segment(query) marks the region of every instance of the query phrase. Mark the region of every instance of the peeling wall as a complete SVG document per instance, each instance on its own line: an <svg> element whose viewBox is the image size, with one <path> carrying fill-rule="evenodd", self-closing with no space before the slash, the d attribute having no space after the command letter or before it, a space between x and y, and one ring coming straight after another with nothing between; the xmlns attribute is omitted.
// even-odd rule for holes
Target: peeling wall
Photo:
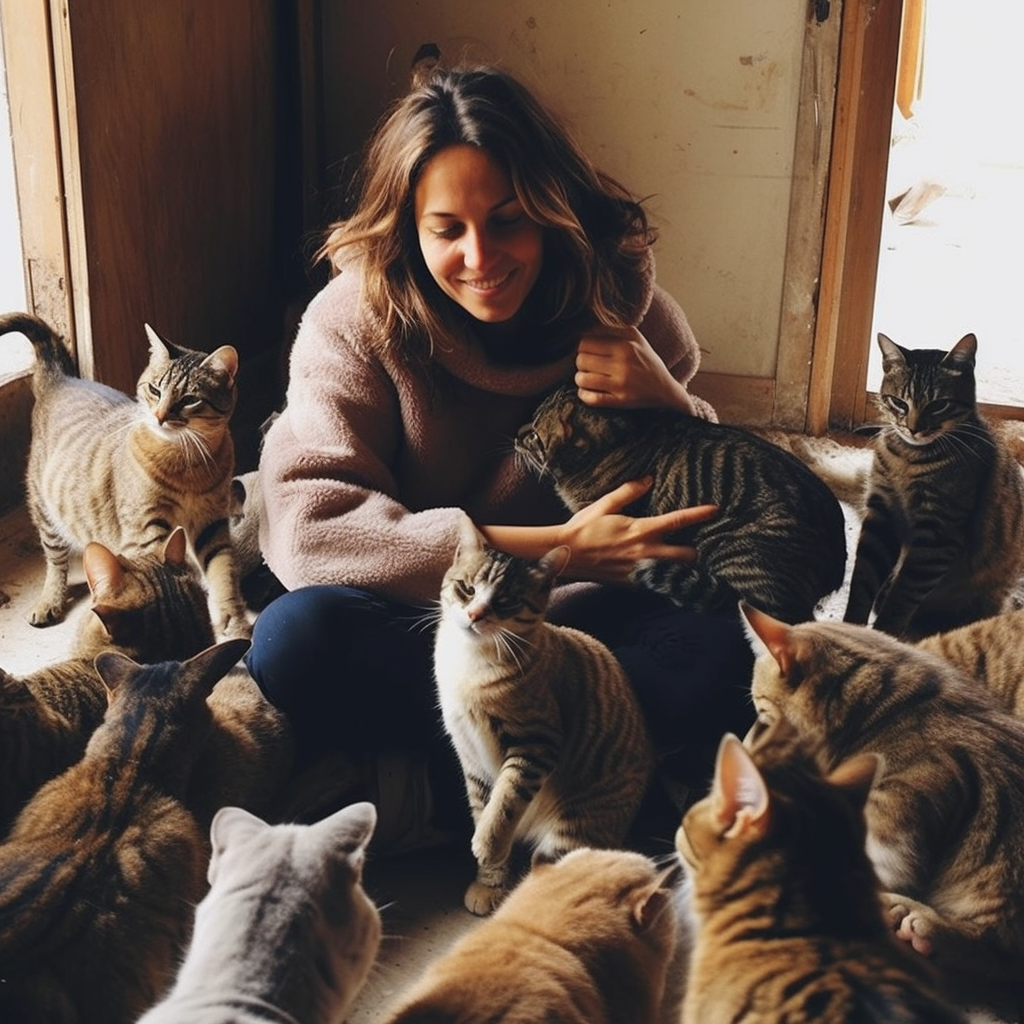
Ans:
<svg viewBox="0 0 1024 1024"><path fill-rule="evenodd" d="M495 61L510 69L575 125L586 148L599 164L643 197L661 236L657 247L660 282L683 304L704 351L704 371L759 377L775 375L806 0L739 0L725 6L715 0L613 0L586 2L509 0L500 5L453 0L379 0L369 5L323 0L325 159L337 169L358 150L387 101L405 89L410 61L421 42L437 42L446 58Z"/></svg>

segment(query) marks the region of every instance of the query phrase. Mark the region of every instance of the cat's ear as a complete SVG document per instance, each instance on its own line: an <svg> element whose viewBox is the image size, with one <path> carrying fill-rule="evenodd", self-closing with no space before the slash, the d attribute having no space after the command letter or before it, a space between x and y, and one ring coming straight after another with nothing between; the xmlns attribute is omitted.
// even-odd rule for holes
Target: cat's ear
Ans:
<svg viewBox="0 0 1024 1024"><path fill-rule="evenodd" d="M94 661L94 667L106 689L109 700L118 689L139 670L140 665L127 656L115 651L104 651L97 655Z"/></svg>
<svg viewBox="0 0 1024 1024"><path fill-rule="evenodd" d="M166 362L172 359L172 354L168 346L148 323L144 323L144 327L150 346L150 357L152 361L159 362Z"/></svg>
<svg viewBox="0 0 1024 1024"><path fill-rule="evenodd" d="M856 809L862 809L866 803L870 791L883 772L884 760L881 755L871 752L864 752L848 759L835 768L825 779L844 792Z"/></svg>
<svg viewBox="0 0 1024 1024"><path fill-rule="evenodd" d="M182 671L187 674L191 683L197 687L212 690L213 686L234 666L239 662L250 646L249 639L237 638L212 645L182 663Z"/></svg>
<svg viewBox="0 0 1024 1024"><path fill-rule="evenodd" d="M566 545L561 545L546 553L539 561L539 567L553 580L561 574L568 564L571 553L570 547Z"/></svg>
<svg viewBox="0 0 1024 1024"><path fill-rule="evenodd" d="M245 838L271 828L263 819L240 807L226 805L216 812L210 826L211 854L207 874L207 882L212 885L224 851L232 842L243 842Z"/></svg>
<svg viewBox="0 0 1024 1024"><path fill-rule="evenodd" d="M377 821L377 813L374 804L367 801L361 801L344 807L310 826L312 834L316 834L333 849L339 849L351 853L362 852L372 837Z"/></svg>
<svg viewBox="0 0 1024 1024"><path fill-rule="evenodd" d="M230 382L233 383L238 372L239 360L237 350L228 344L220 347L210 354L203 360L202 365L224 373L228 376Z"/></svg>
<svg viewBox="0 0 1024 1024"><path fill-rule="evenodd" d="M168 537L163 548L163 560L166 565L175 566L183 566L186 561L187 538L184 528L179 526L174 529Z"/></svg>
<svg viewBox="0 0 1024 1024"><path fill-rule="evenodd" d="M99 542L89 542L83 552L83 569L94 603L101 603L103 599L115 593L119 590L125 574L123 567L115 554Z"/></svg>
<svg viewBox="0 0 1024 1024"><path fill-rule="evenodd" d="M943 365L951 365L958 369L974 366L977 348L977 339L975 334L969 333L960 339L957 343L946 355L942 361Z"/></svg>
<svg viewBox="0 0 1024 1024"><path fill-rule="evenodd" d="M741 600L740 605L741 619L755 655L770 654L778 666L781 674L794 685L799 679L798 668L799 664L800 644L799 636L791 625L778 620Z"/></svg>
<svg viewBox="0 0 1024 1024"><path fill-rule="evenodd" d="M715 816L728 838L754 830L759 835L763 835L768 826L770 801L767 787L749 752L735 735L726 732L719 745L711 790L712 806Z"/></svg>
<svg viewBox="0 0 1024 1024"><path fill-rule="evenodd" d="M877 338L878 345L881 351L883 359L883 370L887 372L896 366L906 364L905 350L882 333L878 333Z"/></svg>
<svg viewBox="0 0 1024 1024"><path fill-rule="evenodd" d="M482 552L486 544L485 539L469 516L461 516L459 524L459 531L456 551L457 555L463 556L470 554Z"/></svg>
<svg viewBox="0 0 1024 1024"><path fill-rule="evenodd" d="M637 891L633 914L634 920L641 930L649 930L663 913L672 911L675 898L675 888L683 871L682 862L677 855L666 869L661 872L652 884Z"/></svg>

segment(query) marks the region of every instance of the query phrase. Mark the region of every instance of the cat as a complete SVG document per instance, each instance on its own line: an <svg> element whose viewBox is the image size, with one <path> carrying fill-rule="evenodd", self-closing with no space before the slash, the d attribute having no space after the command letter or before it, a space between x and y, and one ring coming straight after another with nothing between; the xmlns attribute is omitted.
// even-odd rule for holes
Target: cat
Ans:
<svg viewBox="0 0 1024 1024"><path fill-rule="evenodd" d="M877 340L884 359L879 405L887 423L875 437L869 487L844 617L847 622L865 624L872 620L876 628L911 641L995 614L1003 610L1024 569L1024 486L1021 469L1001 438L978 413L974 370L977 345L976 335L966 334L949 350L904 348L880 333Z"/></svg>
<svg viewBox="0 0 1024 1024"><path fill-rule="evenodd" d="M217 635L249 637L252 631L242 596L229 531L230 489L234 466L234 447L228 424L236 401L237 351L226 344L209 355L167 344L146 324L151 356L138 381L136 400L102 384L77 377L66 347L45 322L25 313L0 315L0 334L19 331L30 340L35 351L31 440L26 478L28 510L38 531L47 564L42 592L29 617L32 624L45 627L65 618L69 558L92 540L127 556L161 545L175 525L184 527L194 556L205 572Z"/></svg>
<svg viewBox="0 0 1024 1024"><path fill-rule="evenodd" d="M93 730L101 721L107 705L106 691L93 663L101 650L114 649L142 662L187 658L214 643L205 592L186 557L185 532L180 527L171 532L159 557L143 553L130 560L116 555L95 541L85 546L83 566L92 598L92 609L79 621L68 658L17 678L0 669L0 833L6 830L16 813L41 784L79 759Z"/></svg>
<svg viewBox="0 0 1024 1024"><path fill-rule="evenodd" d="M790 623L811 619L818 602L843 584L846 560L845 520L840 504L825 484L799 459L751 432L663 409L596 409L583 404L572 386L563 386L539 403L532 422L519 429L515 448L538 473L551 475L560 498L573 513L629 480L653 476L652 489L629 508L629 514L646 517L701 504L717 504L720 512L712 519L669 538L695 547L699 556L694 564L665 560L643 560L633 572L633 581L681 605L701 611L734 615L739 596Z"/></svg>
<svg viewBox="0 0 1024 1024"><path fill-rule="evenodd" d="M1014 610L1001 613L946 632L933 634L917 642L919 648L941 656L985 687L1005 709L1024 719L1024 610Z"/></svg>
<svg viewBox="0 0 1024 1024"><path fill-rule="evenodd" d="M832 621L787 625L747 606L743 613L756 653L751 692L758 718L750 736L779 718L786 718L817 750L823 771L830 772L849 757L868 751L882 756L886 770L866 800L867 849L883 888L883 905L897 933L946 971L962 971L967 978L1018 979L1024 969L1024 892L1019 869L1024 859L1024 723L1001 709L998 700L942 658L869 627Z"/></svg>
<svg viewBox="0 0 1024 1024"><path fill-rule="evenodd" d="M557 548L536 562L491 549L467 517L463 525L454 559L442 582L434 655L435 675L443 720L461 764L474 826L471 848L479 869L465 896L465 907L475 914L489 914L505 895L510 878L510 856L517 839L532 844L534 860L556 858L578 846L614 847L622 842L641 802L654 767L654 754L642 715L624 671L605 645L581 631L548 623L544 618L552 585L568 558L568 548Z"/></svg>
<svg viewBox="0 0 1024 1024"><path fill-rule="evenodd" d="M139 1024L252 1024L265 1023L341 1024L374 964L381 937L380 915L361 885L363 862L377 817L373 804L360 801L312 825L270 824L238 807L223 807L210 825L212 852L207 875L211 889L196 908L194 934L171 991L139 1020Z"/></svg>
<svg viewBox="0 0 1024 1024"><path fill-rule="evenodd" d="M689 807L676 834L676 847L691 879L690 904L697 925L683 1005L682 1024L743 1020L747 1024L811 1024L889 1024L966 1024L966 1019L942 995L929 963L896 938L882 912L878 880L865 849L864 805L883 760L874 753L859 753L823 776L810 751L785 719L780 719L747 749L736 736L726 733L720 744L709 794Z"/></svg>
<svg viewBox="0 0 1024 1024"><path fill-rule="evenodd" d="M242 656L249 642L238 638L207 649L190 659L143 666L110 650L97 655L96 667L110 693L108 710L78 762L44 785L22 810L0 852L0 1020L54 1024L130 1024L159 997L170 982L191 927L193 907L203 894L208 839L181 800L197 753L212 724L206 700L215 682Z"/></svg>
<svg viewBox="0 0 1024 1024"><path fill-rule="evenodd" d="M435 1024L458 1021L467 1024L536 1024L541 1021L562 1024L652 1024L659 1020L669 964L674 951L676 928L672 883L676 868L661 869L643 854L622 850L576 849L555 863L538 864L489 919L481 921L429 966L386 1012L383 1024Z"/></svg>

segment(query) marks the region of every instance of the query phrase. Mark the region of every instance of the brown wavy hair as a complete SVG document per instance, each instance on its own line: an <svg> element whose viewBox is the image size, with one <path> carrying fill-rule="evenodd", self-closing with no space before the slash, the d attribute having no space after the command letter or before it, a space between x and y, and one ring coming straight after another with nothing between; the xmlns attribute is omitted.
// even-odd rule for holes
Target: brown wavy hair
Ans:
<svg viewBox="0 0 1024 1024"><path fill-rule="evenodd" d="M401 347L425 359L454 332L460 317L429 275L420 250L414 214L414 192L424 166L440 150L459 143L484 149L506 169L525 212L544 229L544 267L529 301L539 327L577 330L588 324L619 326L629 322L641 298L654 233L639 202L624 186L594 166L566 126L540 104L523 85L506 72L489 66L435 69L387 111L367 145L356 181L356 201L352 215L331 225L316 258L338 269L354 257L363 264L365 299L384 325L384 344Z"/></svg>

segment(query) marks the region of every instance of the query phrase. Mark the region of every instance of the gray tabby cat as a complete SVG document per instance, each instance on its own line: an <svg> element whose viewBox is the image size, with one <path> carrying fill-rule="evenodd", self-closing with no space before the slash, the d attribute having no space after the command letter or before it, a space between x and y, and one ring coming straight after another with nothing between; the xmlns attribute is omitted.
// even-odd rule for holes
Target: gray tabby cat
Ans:
<svg viewBox="0 0 1024 1024"><path fill-rule="evenodd" d="M81 760L43 786L20 813L0 855L0 1020L16 1024L131 1024L168 986L191 929L191 909L204 893L203 871L207 858L206 837L183 801L199 748L212 726L206 700L216 681L243 655L248 642L238 639L211 647L190 659L142 666L113 651L99 654L95 665L110 693L110 703Z"/></svg>
<svg viewBox="0 0 1024 1024"><path fill-rule="evenodd" d="M79 623L69 658L16 678L0 669L0 832L5 831L13 817L40 785L76 761L83 753L90 735L101 721L107 705L107 692L93 664L102 650L116 650L140 662L188 658L214 642L205 592L186 555L184 531L179 528L171 532L160 557L144 553L131 560L114 554L98 543L89 543L83 554L83 566L92 597L92 609Z"/></svg>
<svg viewBox="0 0 1024 1024"><path fill-rule="evenodd" d="M29 621L44 627L64 619L70 555L92 540L125 555L158 549L175 526L183 527L197 562L205 572L217 634L247 637L251 634L229 534L230 491L235 454L228 423L236 400L237 352L227 345L208 355L166 344L147 326L151 359L138 380L137 400L102 384L77 377L66 347L46 323L31 315L16 313L0 317L0 334L19 331L31 340L36 354L33 382L32 438L27 475L28 508L39 533L48 566L42 592Z"/></svg>
<svg viewBox="0 0 1024 1024"><path fill-rule="evenodd" d="M207 875L211 888L197 908L192 942L169 994L139 1020L143 1024L341 1024L374 964L381 936L380 916L361 886L362 863L377 819L374 805L364 802L349 806L312 825L271 825L238 807L225 807L218 812L211 825L212 854Z"/></svg>
<svg viewBox="0 0 1024 1024"><path fill-rule="evenodd" d="M898 935L932 958L944 972L962 971L970 977L1014 981L1024 975L1024 888L1020 876L1024 857L1024 723L1003 710L994 697L940 657L864 626L823 621L790 626L747 607L745 613L757 657L751 691L760 722L751 735L782 716L817 749L822 770L828 772L861 751L882 756L884 773L869 795L865 810L868 831L867 850L884 889L883 906Z"/></svg>
<svg viewBox="0 0 1024 1024"><path fill-rule="evenodd" d="M642 716L627 677L613 655L602 643L580 631L547 623L544 618L552 585L568 558L568 549L559 547L537 562L493 550L466 518L455 557L442 582L434 661L441 711L464 773L474 830L471 847L479 872L465 894L465 906L475 914L489 914L505 896L510 879L509 861L515 840L526 841L534 847L534 860L557 858L577 846L614 847L622 842L640 804L653 769L654 757Z"/></svg>
<svg viewBox="0 0 1024 1024"><path fill-rule="evenodd" d="M675 841L693 884L692 907L699 922L684 1001L682 1024L734 1021L756 1024L963 1024L966 1019L941 996L931 965L895 937L879 905L879 883L865 849L864 805L882 762L874 753L855 754L825 776L814 761L810 746L781 718L747 747L728 733L720 745L710 792L686 812Z"/></svg>
<svg viewBox="0 0 1024 1024"><path fill-rule="evenodd" d="M883 377L880 389L881 409L889 424L874 438L874 455L866 508L858 544L844 620L867 624L873 610L875 627L909 640L946 630L1001 612L1024 569L1024 484L1017 461L977 411L974 369L977 341L973 334L966 335L950 350L909 350L878 334L883 359Z"/></svg>
<svg viewBox="0 0 1024 1024"><path fill-rule="evenodd" d="M740 596L788 622L812 619L817 602L843 584L846 559L845 521L841 507L827 486L800 459L752 433L663 409L595 409L582 402L571 385L552 392L539 406L531 423L520 429L515 447L539 473L551 474L560 498L573 513L627 481L651 475L653 488L628 510L638 516L655 515L694 505L714 504L720 507L717 517L678 534L678 542L694 545L699 556L693 565L672 561L646 561L634 570L633 580L687 608L733 614Z"/></svg>

